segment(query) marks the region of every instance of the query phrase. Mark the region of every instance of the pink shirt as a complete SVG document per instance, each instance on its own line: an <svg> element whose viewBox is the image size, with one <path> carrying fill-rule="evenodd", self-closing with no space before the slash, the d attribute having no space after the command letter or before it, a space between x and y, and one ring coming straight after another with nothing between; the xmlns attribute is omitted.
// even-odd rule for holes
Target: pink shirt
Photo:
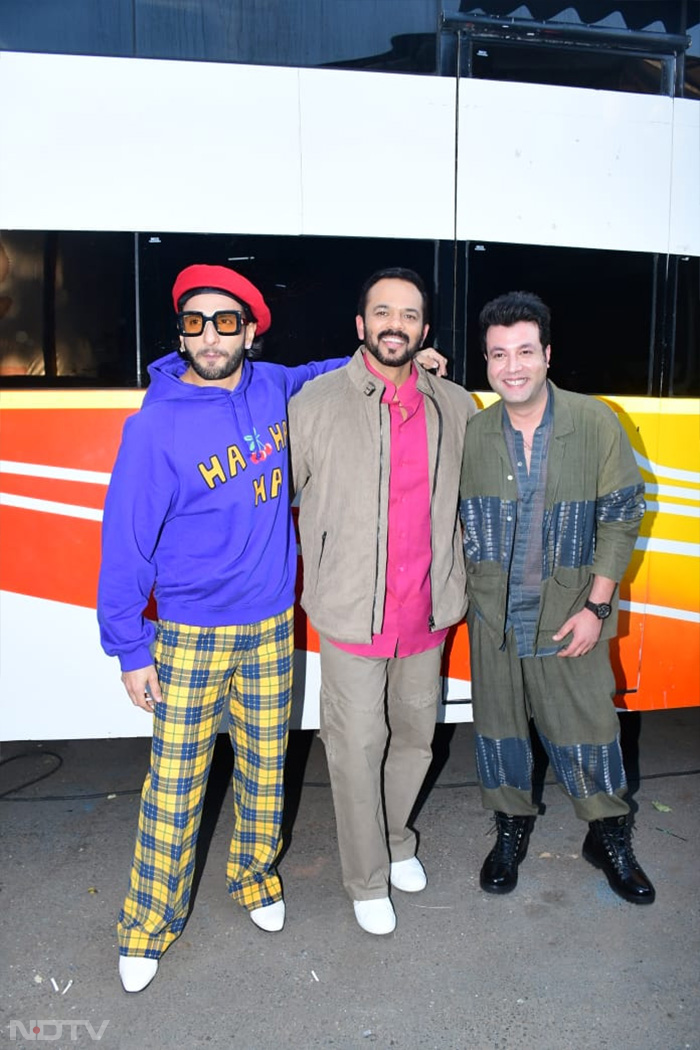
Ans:
<svg viewBox="0 0 700 1050"><path fill-rule="evenodd" d="M440 645L447 635L447 630L431 631L428 623L432 610L430 576L431 556L430 488L426 421L424 399L417 387L417 371L414 365L409 377L399 389L374 370L365 353L365 366L386 385L382 403L389 405L390 423L390 462L386 594L382 631L374 635L371 644L349 644L334 642L336 646L352 654L379 658L402 657L417 654Z"/></svg>

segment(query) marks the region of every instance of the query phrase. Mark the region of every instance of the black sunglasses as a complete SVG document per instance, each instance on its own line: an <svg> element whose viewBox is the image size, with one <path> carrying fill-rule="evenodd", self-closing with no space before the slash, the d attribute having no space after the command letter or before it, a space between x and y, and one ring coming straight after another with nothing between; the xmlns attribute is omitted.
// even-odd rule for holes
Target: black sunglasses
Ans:
<svg viewBox="0 0 700 1050"><path fill-rule="evenodd" d="M235 310L219 310L208 316L199 311L182 311L177 313L177 325L179 333L186 336L197 336L202 334L207 323L211 320L218 335L236 335L240 333L243 327L247 323L242 313Z"/></svg>

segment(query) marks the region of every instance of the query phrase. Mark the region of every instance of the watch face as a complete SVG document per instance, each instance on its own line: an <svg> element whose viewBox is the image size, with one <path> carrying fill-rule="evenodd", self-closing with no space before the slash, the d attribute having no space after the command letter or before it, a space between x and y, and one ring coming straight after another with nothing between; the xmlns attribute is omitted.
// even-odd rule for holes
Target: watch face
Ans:
<svg viewBox="0 0 700 1050"><path fill-rule="evenodd" d="M611 612L611 605L606 603L600 603L597 607L597 615L600 619L604 619L610 616Z"/></svg>

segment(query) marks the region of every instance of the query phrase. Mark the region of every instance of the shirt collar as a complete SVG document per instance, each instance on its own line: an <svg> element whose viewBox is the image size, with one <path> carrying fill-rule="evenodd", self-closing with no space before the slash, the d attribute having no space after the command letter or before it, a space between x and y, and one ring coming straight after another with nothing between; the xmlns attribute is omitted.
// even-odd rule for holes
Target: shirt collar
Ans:
<svg viewBox="0 0 700 1050"><path fill-rule="evenodd" d="M553 417L553 400L551 388L549 382L547 382L547 401L541 421L535 429L537 431L552 424ZM506 408L505 402L502 402L502 415L503 427L516 434L516 430L512 424Z"/></svg>
<svg viewBox="0 0 700 1050"><path fill-rule="evenodd" d="M418 371L415 363L412 364L411 371L408 377L399 388L375 369L371 363L371 355L364 351L363 358L366 368L384 384L384 393L382 397L382 403L390 403L397 398L405 408L410 410L416 406L422 397L421 393L417 390Z"/></svg>

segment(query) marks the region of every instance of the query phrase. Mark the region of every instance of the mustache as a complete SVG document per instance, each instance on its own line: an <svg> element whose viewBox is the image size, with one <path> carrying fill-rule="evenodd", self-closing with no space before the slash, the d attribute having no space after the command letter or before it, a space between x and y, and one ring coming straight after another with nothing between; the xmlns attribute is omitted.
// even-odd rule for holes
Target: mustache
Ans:
<svg viewBox="0 0 700 1050"><path fill-rule="evenodd" d="M409 342L408 338L404 332L388 329L387 329L380 332L377 337L378 341L387 337L400 339L407 343Z"/></svg>

